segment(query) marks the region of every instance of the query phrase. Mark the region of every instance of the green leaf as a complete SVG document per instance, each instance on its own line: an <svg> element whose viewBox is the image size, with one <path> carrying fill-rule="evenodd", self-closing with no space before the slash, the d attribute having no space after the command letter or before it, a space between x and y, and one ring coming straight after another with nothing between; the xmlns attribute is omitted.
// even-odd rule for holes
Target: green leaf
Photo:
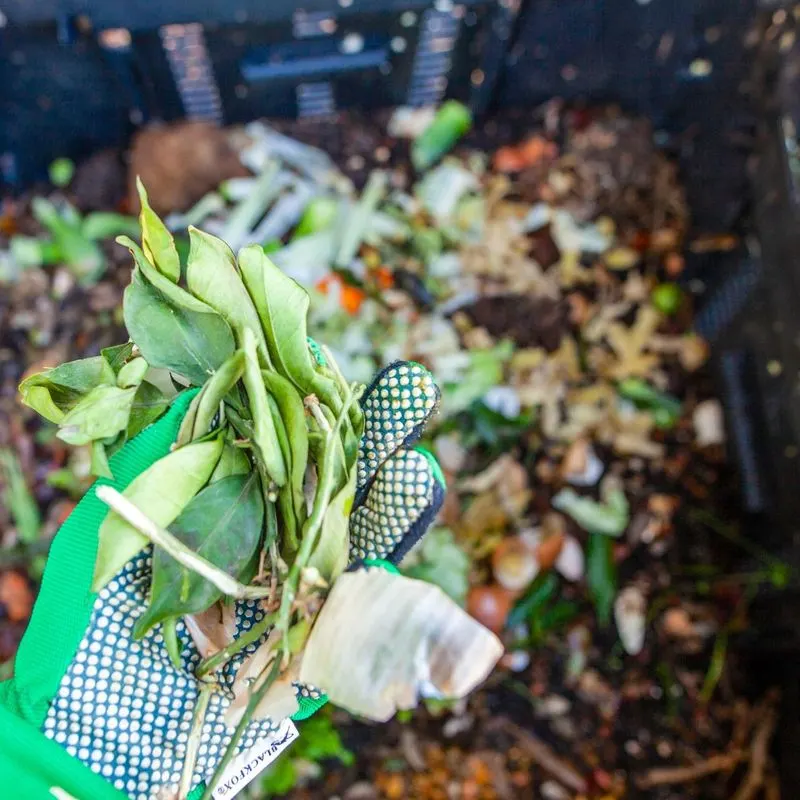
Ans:
<svg viewBox="0 0 800 800"><path fill-rule="evenodd" d="M674 426L680 417L682 406L681 401L672 395L661 391L642 379L633 377L620 381L617 388L620 396L634 403L637 408L652 412L657 425L663 428L670 428Z"/></svg>
<svg viewBox="0 0 800 800"><path fill-rule="evenodd" d="M139 218L142 234L142 247L146 256L159 271L174 283L177 283L180 277L180 260L170 231L150 206L147 193L141 180L137 175L136 182L137 190L140 198L141 210Z"/></svg>
<svg viewBox="0 0 800 800"><path fill-rule="evenodd" d="M176 442L180 446L204 435L208 432L223 400L243 375L245 364L245 354L243 350L238 350L217 369L193 400L182 422Z"/></svg>
<svg viewBox="0 0 800 800"><path fill-rule="evenodd" d="M247 475L232 475L210 485L194 497L170 526L170 530L182 543L236 579L247 566L258 546L263 524L264 510L261 489L257 473L251 472ZM141 639L154 625L171 616L199 613L207 609L223 596L219 589L193 571L187 570L160 548L154 549L149 606L134 628L134 636Z"/></svg>
<svg viewBox="0 0 800 800"><path fill-rule="evenodd" d="M145 359L141 357L136 357L121 367L117 375L117 385L122 388L128 388L137 387L142 381L148 370L149 366Z"/></svg>
<svg viewBox="0 0 800 800"><path fill-rule="evenodd" d="M558 590L559 584L558 578L550 572L539 574L510 613L506 623L506 628L512 628L539 615L545 606Z"/></svg>
<svg viewBox="0 0 800 800"><path fill-rule="evenodd" d="M219 460L210 478L210 483L214 483L232 475L248 474L251 470L251 464L245 452L240 448L226 442L224 446Z"/></svg>
<svg viewBox="0 0 800 800"><path fill-rule="evenodd" d="M277 761L268 768L261 781L261 790L265 797L284 796L294 787L298 779L298 775L294 765L291 753L283 753Z"/></svg>
<svg viewBox="0 0 800 800"><path fill-rule="evenodd" d="M211 308L170 282L151 267L141 264L145 260L138 247L133 252L139 263L131 282L125 291L123 303L125 322L131 336L149 365L165 368L184 376L196 385L203 385L210 375L234 352L235 346L232 333L224 319ZM150 277L155 277L158 283L154 284Z"/></svg>
<svg viewBox="0 0 800 800"><path fill-rule="evenodd" d="M73 361L28 377L19 386L22 402L36 411L51 422L59 423L90 391L100 385L116 385L116 375L102 355L91 358Z"/></svg>
<svg viewBox="0 0 800 800"><path fill-rule="evenodd" d="M245 356L244 384L248 395L249 405L253 423L253 441L270 477L280 487L287 482L287 469L281 449L273 417L258 361L256 338L251 328L247 327L243 329L243 345Z"/></svg>
<svg viewBox="0 0 800 800"><path fill-rule="evenodd" d="M85 445L94 440L114 437L127 427L135 394L136 388L123 389L115 386L98 386L86 395L61 421L57 437L71 445Z"/></svg>
<svg viewBox="0 0 800 800"><path fill-rule="evenodd" d="M261 375L267 390L276 403L288 438L289 458L287 465L292 496L292 503L296 517L301 525L305 518L304 480L308 458L308 432L303 402L293 385L286 379L274 372L262 371Z"/></svg>
<svg viewBox="0 0 800 800"><path fill-rule="evenodd" d="M467 592L469 587L468 578L470 567L470 559L457 543L451 531L446 528L436 528L425 534L418 552L416 564L400 569L404 575L438 585L444 592L463 607L466 601Z"/></svg>
<svg viewBox="0 0 800 800"><path fill-rule="evenodd" d="M61 263L64 259L60 248L54 240L31 237L18 234L12 237L9 246L9 252L12 262L18 267L23 269Z"/></svg>
<svg viewBox="0 0 800 800"><path fill-rule="evenodd" d="M345 486L332 499L325 513L318 540L308 564L317 568L324 579L332 584L347 568L349 557L349 519L355 497L357 470L353 469Z"/></svg>
<svg viewBox="0 0 800 800"><path fill-rule="evenodd" d="M613 542L608 536L598 533L591 533L589 538L587 552L587 581L599 623L604 627L609 624L617 589L617 576L616 567L613 557Z"/></svg>
<svg viewBox="0 0 800 800"><path fill-rule="evenodd" d="M126 437L130 440L161 416L169 406L169 401L157 387L144 380L138 387L133 402L126 432Z"/></svg>
<svg viewBox="0 0 800 800"><path fill-rule="evenodd" d="M576 617L580 611L578 604L566 600L562 600L555 603L550 607L546 608L539 619L539 629L544 633L561 629Z"/></svg>
<svg viewBox="0 0 800 800"><path fill-rule="evenodd" d="M266 343L257 312L237 270L233 254L228 246L221 240L195 228L189 228L190 252L187 268L187 281L190 291L217 311L228 323L235 333L241 347L244 331L249 328L254 333L262 366L271 366Z"/></svg>
<svg viewBox="0 0 800 800"><path fill-rule="evenodd" d="M177 617L172 617L163 621L162 628L162 635L166 651L174 668L178 670L182 670L181 649L181 644L177 634Z"/></svg>
<svg viewBox="0 0 800 800"><path fill-rule="evenodd" d="M86 238L78 225L72 223L63 217L50 201L42 197L34 197L31 207L34 216L52 235L55 243L61 251L66 262L83 285L94 283L106 268L106 262L102 251L96 243Z"/></svg>
<svg viewBox="0 0 800 800"><path fill-rule="evenodd" d="M271 360L276 370L295 384L304 395L315 394L335 412L342 406L335 383L315 370L308 344L307 329L307 317L309 305L309 295L299 284L285 274L267 257L259 246L253 245L242 249L239 253L239 264L244 282L257 310L265 336Z"/></svg>
<svg viewBox="0 0 800 800"><path fill-rule="evenodd" d="M572 489L568 487L561 490L552 500L553 507L569 515L583 528L591 533L599 533L614 537L619 537L623 534L629 521L629 505L623 491L615 487L607 492L602 504L589 497L579 495Z"/></svg>
<svg viewBox="0 0 800 800"><path fill-rule="evenodd" d="M101 349L101 355L107 362L116 376L133 354L134 346L133 342L130 341L124 344L113 346Z"/></svg>
<svg viewBox="0 0 800 800"><path fill-rule="evenodd" d="M207 482L219 458L222 447L222 440L218 438L211 441L190 444L174 451L163 457L142 473L130 484L123 494L159 526L164 527L170 525L191 500ZM98 550L92 589L95 593L108 583L124 565L147 545L148 540L132 526L111 510L100 526Z"/></svg>
<svg viewBox="0 0 800 800"><path fill-rule="evenodd" d="M329 714L319 713L309 719L301 725L301 737L297 743L298 747L293 751L296 756L315 762L325 759L335 758L345 765L354 764L354 754L345 748L337 730L333 725Z"/></svg>
<svg viewBox="0 0 800 800"><path fill-rule="evenodd" d="M105 446L102 440L94 440L91 445L91 473L98 477L113 479L113 475L111 471Z"/></svg>
<svg viewBox="0 0 800 800"><path fill-rule="evenodd" d="M41 527L41 521L36 500L28 486L16 455L10 450L4 448L0 450L0 473L4 480L3 503L10 511L20 541L24 543L31 543L39 538Z"/></svg>
<svg viewBox="0 0 800 800"><path fill-rule="evenodd" d="M476 401L481 399L489 389L503 382L504 366L514 353L514 345L508 340L504 340L493 347L485 349L469 351L469 364L458 382L444 385L442 406L448 415L458 413L467 409Z"/></svg>

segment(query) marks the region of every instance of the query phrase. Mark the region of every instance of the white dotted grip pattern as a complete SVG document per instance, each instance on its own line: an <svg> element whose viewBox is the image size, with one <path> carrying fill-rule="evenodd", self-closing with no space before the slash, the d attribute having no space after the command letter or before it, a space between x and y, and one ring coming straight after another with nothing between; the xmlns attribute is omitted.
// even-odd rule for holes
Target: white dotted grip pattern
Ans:
<svg viewBox="0 0 800 800"><path fill-rule="evenodd" d="M134 800L147 800L163 787L178 787L198 686L193 674L199 657L182 622L178 624L178 635L183 645L184 669L178 670L171 664L159 630L153 630L138 642L133 637L133 626L146 607L151 557L149 550L134 559L97 595L88 631L64 677L44 723L43 733ZM215 692L210 701L192 784L209 779L233 732L222 719L230 700L222 692ZM237 635L246 631L264 615L255 602L244 602L237 605ZM278 726L267 720L250 725L239 748L248 749ZM239 662L235 660L220 673L222 686L229 686ZM254 650L254 645L244 650L241 659Z"/></svg>

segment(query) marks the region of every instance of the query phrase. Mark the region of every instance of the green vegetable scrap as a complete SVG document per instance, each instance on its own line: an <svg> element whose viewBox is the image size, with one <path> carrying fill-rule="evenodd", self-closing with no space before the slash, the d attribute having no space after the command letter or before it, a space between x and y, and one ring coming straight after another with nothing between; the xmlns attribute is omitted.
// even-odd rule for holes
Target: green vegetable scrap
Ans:
<svg viewBox="0 0 800 800"><path fill-rule="evenodd" d="M666 429L674 427L680 417L682 405L679 399L657 389L642 379L636 378L627 378L619 383L618 390L620 396L632 402L639 409L650 411L657 426Z"/></svg>
<svg viewBox="0 0 800 800"><path fill-rule="evenodd" d="M331 227L337 218L339 207L338 201L330 196L321 196L313 199L307 206L294 232L294 238L305 236L325 230Z"/></svg>
<svg viewBox="0 0 800 800"><path fill-rule="evenodd" d="M412 146L411 157L415 170L422 171L427 169L453 148L456 143L469 131L472 125L472 114L466 106L453 100L444 103L438 110L432 122L414 142Z"/></svg>
<svg viewBox="0 0 800 800"><path fill-rule="evenodd" d="M651 296L651 300L656 309L662 313L669 316L676 314L680 307L683 299L683 294L679 286L674 283L665 283L657 286L653 289Z"/></svg>
<svg viewBox="0 0 800 800"><path fill-rule="evenodd" d="M468 556L457 543L451 531L445 528L436 528L427 534L414 558L405 560L402 571L404 575L438 585L447 594L460 605L465 605L469 586L468 579L471 563Z"/></svg>
<svg viewBox="0 0 800 800"><path fill-rule="evenodd" d="M563 488L552 500L553 507L569 515L583 528L592 534L601 534L616 538L623 534L629 522L630 510L626 496L621 489L613 487L604 491L603 502L598 502L588 497L578 495L572 488Z"/></svg>
<svg viewBox="0 0 800 800"><path fill-rule="evenodd" d="M587 580L590 593L594 603L598 621L604 627L610 623L615 599L617 592L617 571L613 556L613 543L611 539L601 533L591 533L589 538L587 554Z"/></svg>
<svg viewBox="0 0 800 800"><path fill-rule="evenodd" d="M348 767L356 760L354 754L345 747L328 713L323 711L300 724L300 736L293 748L280 756L278 760L267 769L261 781L261 791L265 797L282 796L301 783L304 777L315 778L322 774L322 762L334 759Z"/></svg>
<svg viewBox="0 0 800 800"><path fill-rule="evenodd" d="M55 186L62 188L66 186L71 182L75 172L75 163L66 157L56 159L49 165L48 172L51 183Z"/></svg>
<svg viewBox="0 0 800 800"><path fill-rule="evenodd" d="M32 211L37 220L51 235L54 243L59 249L63 259L82 283L91 284L97 280L106 267L105 259L98 245L82 232L80 218L74 210L68 207L59 211L53 203L43 197L35 197L32 202Z"/></svg>
<svg viewBox="0 0 800 800"><path fill-rule="evenodd" d="M121 234L138 235L139 227L134 218L111 212L93 212L82 218L70 204L63 203L58 207L47 198L37 197L32 200L33 216L50 233L50 238L44 238L16 235L11 240L9 249L12 260L21 268L40 267L62 263L66 264L83 285L91 285L100 278L107 266L105 257L97 242Z"/></svg>

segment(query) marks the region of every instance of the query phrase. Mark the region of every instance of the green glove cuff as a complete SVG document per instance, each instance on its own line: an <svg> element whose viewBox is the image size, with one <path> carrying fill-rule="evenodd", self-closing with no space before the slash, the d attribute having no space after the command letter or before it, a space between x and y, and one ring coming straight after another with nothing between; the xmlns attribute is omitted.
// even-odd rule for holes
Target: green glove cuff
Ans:
<svg viewBox="0 0 800 800"><path fill-rule="evenodd" d="M97 800L122 800L125 796L54 742L42 735L41 730L51 702L86 632L95 598L91 585L98 540L98 530L108 508L89 490L62 527L51 548L38 598L28 628L17 654L14 677L0 684L0 729L4 743L0 751L0 774L8 791L21 798L56 797L53 787L72 796ZM178 397L165 415L109 460L115 480L100 479L96 485L111 485L121 491L139 474L168 452L194 392L186 392Z"/></svg>
<svg viewBox="0 0 800 800"><path fill-rule="evenodd" d="M20 645L16 659L14 677L0 685L0 703L36 728L43 725L49 706L86 632L96 594L90 591L98 544L98 530L108 510L90 488L61 528L51 547L38 596L27 631ZM163 418L144 431L109 460L114 480L100 479L94 485L111 485L121 492L142 472L169 452L181 422L195 391L179 394Z"/></svg>

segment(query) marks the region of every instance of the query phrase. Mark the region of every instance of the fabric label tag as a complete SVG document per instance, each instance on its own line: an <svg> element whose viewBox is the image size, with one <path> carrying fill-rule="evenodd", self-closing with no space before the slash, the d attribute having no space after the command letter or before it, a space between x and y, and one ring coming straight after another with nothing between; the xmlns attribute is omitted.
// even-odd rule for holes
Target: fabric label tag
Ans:
<svg viewBox="0 0 800 800"><path fill-rule="evenodd" d="M243 789L283 752L293 741L299 737L299 732L291 719L285 718L275 733L258 741L252 748L233 759L229 766L221 777L213 794L214 800L229 800L234 797Z"/></svg>

